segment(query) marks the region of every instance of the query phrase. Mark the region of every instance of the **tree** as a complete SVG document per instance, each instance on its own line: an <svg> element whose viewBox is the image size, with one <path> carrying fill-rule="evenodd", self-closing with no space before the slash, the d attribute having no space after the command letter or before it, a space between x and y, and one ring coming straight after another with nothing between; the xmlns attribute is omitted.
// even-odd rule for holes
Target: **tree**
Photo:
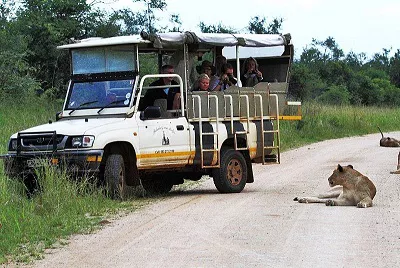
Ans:
<svg viewBox="0 0 400 268"><path fill-rule="evenodd" d="M199 27L202 33L236 33L236 30L228 26L225 26L220 23L217 25L207 25L203 22L200 22Z"/></svg>
<svg viewBox="0 0 400 268"><path fill-rule="evenodd" d="M118 35L124 31L123 26L121 20L126 18L120 19L124 16L119 12L124 12L119 10L113 12L109 14L102 10L96 8L85 14L85 19L84 19L86 23L82 25L81 34L82 38L95 37L110 37Z"/></svg>
<svg viewBox="0 0 400 268"><path fill-rule="evenodd" d="M12 11L14 10L15 6L15 1L13 0L1 0L0 3L0 29L4 30L7 28L8 24L11 19L12 15Z"/></svg>
<svg viewBox="0 0 400 268"><path fill-rule="evenodd" d="M181 31L180 27L182 26L182 23L179 15L177 14L172 14L170 18L170 22L172 23L172 28L169 29L169 31L174 32L179 32Z"/></svg>
<svg viewBox="0 0 400 268"><path fill-rule="evenodd" d="M88 6L85 0L24 0L16 13L18 17L15 23L20 33L26 37L28 53L26 55L27 62L33 69L33 73L37 80L40 81L44 89L54 88L62 88L67 78L69 72L68 55L63 51L57 50L55 46L67 43L70 38L75 38L80 39L84 37L82 29L85 22L83 19L90 10L89 4Z"/></svg>
<svg viewBox="0 0 400 268"><path fill-rule="evenodd" d="M324 91L327 86L320 78L317 73L313 72L307 65L303 64L297 62L292 65L290 80L288 92L290 96L296 99L299 99L303 101L307 100L312 99L318 96Z"/></svg>
<svg viewBox="0 0 400 268"><path fill-rule="evenodd" d="M253 17L252 17L247 28L248 29L250 33L259 34L278 34L281 28L283 20L282 18L277 18L273 19L271 23L267 24L266 18L264 17L261 18L257 16Z"/></svg>
<svg viewBox="0 0 400 268"><path fill-rule="evenodd" d="M163 11L167 6L166 2L163 0L133 0L133 2L141 2L145 4L146 8L144 12L145 24L143 25L147 25L147 31L150 33L154 33L158 30L155 24L157 20L159 19L155 17L154 11L158 9L158 10Z"/></svg>
<svg viewBox="0 0 400 268"><path fill-rule="evenodd" d="M376 79L372 79L372 82L376 88L377 88L380 93L380 100L382 104L386 105L395 106L399 106L400 104L400 88L397 87L390 83L389 79L385 79L375 78Z"/></svg>
<svg viewBox="0 0 400 268"><path fill-rule="evenodd" d="M342 49L340 49L334 38L329 36L326 40L322 41L317 40L313 38L312 41L312 47L320 51L320 59L322 62L331 61L336 61L340 59L344 56L344 53Z"/></svg>
<svg viewBox="0 0 400 268"><path fill-rule="evenodd" d="M391 82L397 87L400 88L400 49L397 49L396 53L394 55L390 60L389 69L389 73Z"/></svg>
<svg viewBox="0 0 400 268"><path fill-rule="evenodd" d="M325 104L336 105L346 105L350 104L350 95L346 87L342 85L338 86L333 86L329 87L326 91L319 96L317 97L317 101Z"/></svg>
<svg viewBox="0 0 400 268"><path fill-rule="evenodd" d="M322 58L322 53L316 48L312 46L313 47L309 48L306 46L307 47L303 48L303 52L301 53L299 63L305 64L308 65L315 65L320 63Z"/></svg>
<svg viewBox="0 0 400 268"><path fill-rule="evenodd" d="M367 58L365 53L363 53L357 54L351 51L346 55L345 60L344 60L347 65L354 70L360 70L366 61Z"/></svg>
<svg viewBox="0 0 400 268"><path fill-rule="evenodd" d="M15 12L14 5L14 1L3 1L0 4L0 86L0 101L8 98L21 99L29 93L39 89L39 85L32 76L32 70L27 62L26 63L25 57L27 49L27 42L23 35L16 31L14 25L14 19L11 15Z"/></svg>
<svg viewBox="0 0 400 268"><path fill-rule="evenodd" d="M374 57L366 64L370 67L383 70L387 72L389 71L389 62L390 62L389 58L389 54L391 50L392 49L386 49L384 48L382 53L376 53L372 56Z"/></svg>

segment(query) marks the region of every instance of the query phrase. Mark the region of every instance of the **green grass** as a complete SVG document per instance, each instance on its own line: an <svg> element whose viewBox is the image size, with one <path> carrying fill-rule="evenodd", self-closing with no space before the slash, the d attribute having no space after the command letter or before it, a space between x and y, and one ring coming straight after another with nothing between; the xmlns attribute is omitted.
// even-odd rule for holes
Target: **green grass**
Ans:
<svg viewBox="0 0 400 268"><path fill-rule="evenodd" d="M130 200L125 202L118 202L106 198L101 188L95 187L88 179L77 182L71 181L63 171L55 170L50 167L38 171L42 187L42 192L30 199L26 198L22 183L8 178L3 175L3 166L0 164L0 265L13 261L27 262L33 259L41 257L44 249L51 247L56 243L63 243L68 236L75 233L86 233L98 229L101 221L125 212L134 210L145 204L148 200L134 197ZM308 103L303 106L303 121L281 121L281 141L282 151L323 140L378 132L377 125L385 132L399 130L400 108L354 107L331 107ZM32 97L31 101L18 100L18 105L14 103L0 103L0 153L6 153L7 142L11 134L20 130L39 124L47 123L49 119L55 119L55 112L61 108L62 102L52 105L43 100Z"/></svg>
<svg viewBox="0 0 400 268"><path fill-rule="evenodd" d="M79 182L71 181L64 172L47 167L43 170L38 171L38 177L43 191L30 199L26 198L23 182L5 177L2 163L0 163L0 265L10 262L27 262L42 256L43 250L75 233L88 233L100 227L100 222L105 219L116 216L127 211L133 211L148 201L144 198L122 202L113 201L105 197L103 189L97 187L87 179ZM37 125L48 123L49 119L54 120L56 111L61 107L62 103L52 105L44 100L36 98L30 100L18 100L18 104L0 103L0 154L6 153L8 140L12 133Z"/></svg>
<svg viewBox="0 0 400 268"><path fill-rule="evenodd" d="M117 207L121 209L124 205L105 198L100 188L95 187L87 181L74 182L70 180L63 174L48 166L39 176L43 192L30 199L26 198L23 189L23 185L16 180L9 179L0 174L0 220L1 224L0 235L0 259L3 263L8 259L15 261L28 261L33 257L39 257L44 248L48 248L58 240L65 238L72 233L90 232L98 227L101 220L117 211Z"/></svg>
<svg viewBox="0 0 400 268"><path fill-rule="evenodd" d="M306 103L302 108L303 117L301 121L280 121L281 139L281 146L283 151L289 149L316 142L331 139L369 134L378 132L378 125L384 133L400 130L400 108L369 107L361 106L328 106L315 103ZM377 133L377 141L381 136Z"/></svg>

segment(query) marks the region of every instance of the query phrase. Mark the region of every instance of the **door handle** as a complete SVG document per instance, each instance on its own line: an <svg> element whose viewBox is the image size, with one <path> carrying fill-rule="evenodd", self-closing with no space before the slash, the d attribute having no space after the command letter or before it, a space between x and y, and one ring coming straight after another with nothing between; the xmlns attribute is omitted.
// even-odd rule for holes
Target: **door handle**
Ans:
<svg viewBox="0 0 400 268"><path fill-rule="evenodd" d="M177 130L182 131L180 130L184 130L184 126L182 125L178 125L176 126Z"/></svg>

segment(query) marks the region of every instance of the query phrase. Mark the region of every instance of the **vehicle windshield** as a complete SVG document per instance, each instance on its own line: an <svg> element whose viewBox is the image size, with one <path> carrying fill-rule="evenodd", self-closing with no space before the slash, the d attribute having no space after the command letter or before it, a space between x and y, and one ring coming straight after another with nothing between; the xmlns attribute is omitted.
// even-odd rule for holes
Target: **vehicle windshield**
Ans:
<svg viewBox="0 0 400 268"><path fill-rule="evenodd" d="M133 78L128 80L105 81L87 82L72 82L68 98L65 109L71 110L99 108L128 107L132 96L132 91L134 84Z"/></svg>

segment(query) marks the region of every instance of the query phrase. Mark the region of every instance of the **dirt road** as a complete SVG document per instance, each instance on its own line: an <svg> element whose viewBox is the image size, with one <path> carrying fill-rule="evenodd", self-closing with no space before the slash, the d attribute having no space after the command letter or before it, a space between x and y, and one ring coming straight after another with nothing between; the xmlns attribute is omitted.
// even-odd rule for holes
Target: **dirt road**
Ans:
<svg viewBox="0 0 400 268"><path fill-rule="evenodd" d="M396 167L399 148L379 148L380 134L321 142L283 153L280 165L254 165L255 183L247 185L241 194L218 194L211 179L194 189L181 192L172 192L170 196L161 202L151 205L114 222L93 235L80 235L72 238L70 244L47 255L45 259L35 263L35 267L400 267L400 175L388 174ZM338 163L345 165L349 164L372 180L378 189L373 208L361 209L354 207L327 207L322 204L302 204L292 201L295 196L314 195L329 189L327 179ZM400 132L387 134L394 137L400 137Z"/></svg>

